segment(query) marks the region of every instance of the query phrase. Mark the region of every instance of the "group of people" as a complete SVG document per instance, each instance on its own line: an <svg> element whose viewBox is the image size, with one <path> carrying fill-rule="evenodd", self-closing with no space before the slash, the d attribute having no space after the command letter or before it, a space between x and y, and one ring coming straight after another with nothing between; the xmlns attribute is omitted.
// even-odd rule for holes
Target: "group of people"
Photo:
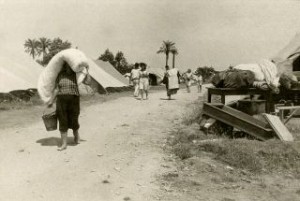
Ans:
<svg viewBox="0 0 300 201"><path fill-rule="evenodd" d="M135 63L135 65L131 72L130 77L131 82L133 83L134 89L134 97L139 97L140 94L141 96L141 100L146 100L148 99L149 85L149 74L146 69L147 69L147 65L144 63Z"/></svg>
<svg viewBox="0 0 300 201"><path fill-rule="evenodd" d="M177 68L170 68L168 65L164 68L166 69L162 82L166 87L168 99L171 99L172 94L176 94L179 88L180 80L181 77L184 79L187 88L187 92L190 93L191 91L191 86L193 82L194 81L197 85L198 93L201 93L202 89L203 79L201 74L198 74L192 73L191 69L189 69L181 76L178 70ZM144 63L136 63L130 74L130 80L134 87L134 91L133 96L135 97L139 97L139 93L141 96L141 100L144 100L144 96L145 94L145 99L148 99L149 87L149 74L146 69L147 65Z"/></svg>
<svg viewBox="0 0 300 201"><path fill-rule="evenodd" d="M195 84L196 83L198 91L198 93L201 93L202 92L203 78L201 74L192 73L191 69L188 69L187 72L184 73L183 78L184 78L188 94L189 93L191 92L191 86L194 80Z"/></svg>
<svg viewBox="0 0 300 201"><path fill-rule="evenodd" d="M149 74L146 69L147 65L144 63L135 63L134 69L131 70L130 76L130 80L134 87L133 97L139 97L139 95L141 96L141 100L148 99L149 89ZM167 65L164 77L162 80L162 83L165 84L167 92L168 99L171 99L171 95L176 94L179 88L180 80L180 74L176 67L171 69ZM145 94L145 99L144 97Z"/></svg>

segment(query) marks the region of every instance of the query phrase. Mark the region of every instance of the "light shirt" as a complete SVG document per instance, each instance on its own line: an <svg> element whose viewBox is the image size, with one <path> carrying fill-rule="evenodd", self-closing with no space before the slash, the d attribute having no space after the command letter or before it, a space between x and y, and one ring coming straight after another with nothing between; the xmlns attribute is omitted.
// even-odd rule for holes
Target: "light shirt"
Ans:
<svg viewBox="0 0 300 201"><path fill-rule="evenodd" d="M134 80L135 79L139 79L140 70L138 69L132 69L131 74L131 79Z"/></svg>

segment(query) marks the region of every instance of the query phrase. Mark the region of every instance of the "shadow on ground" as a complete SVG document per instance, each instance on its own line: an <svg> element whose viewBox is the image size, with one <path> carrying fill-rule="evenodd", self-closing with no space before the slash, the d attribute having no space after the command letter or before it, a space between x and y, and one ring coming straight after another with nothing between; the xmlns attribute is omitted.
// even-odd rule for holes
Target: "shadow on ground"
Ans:
<svg viewBox="0 0 300 201"><path fill-rule="evenodd" d="M42 147L43 146L60 146L61 143L61 139L58 137L47 137L49 138L45 138L37 140L36 143L40 143ZM72 137L68 137L67 141L69 146L73 146L78 145L74 142L74 138ZM81 141L83 141L82 139Z"/></svg>
<svg viewBox="0 0 300 201"><path fill-rule="evenodd" d="M165 98L160 98L160 100L177 100L173 98L170 99L166 98Z"/></svg>

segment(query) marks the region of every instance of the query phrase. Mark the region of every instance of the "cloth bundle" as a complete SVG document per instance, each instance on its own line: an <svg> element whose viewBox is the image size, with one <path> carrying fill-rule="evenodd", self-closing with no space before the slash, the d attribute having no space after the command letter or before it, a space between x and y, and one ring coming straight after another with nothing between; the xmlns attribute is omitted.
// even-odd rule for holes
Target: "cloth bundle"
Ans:
<svg viewBox="0 0 300 201"><path fill-rule="evenodd" d="M54 98L54 91L57 77L61 70L64 64L64 62L67 62L74 72L76 72L77 79L77 83L80 84L85 78L88 72L88 66L89 68L88 60L84 53L76 49L68 49L62 51L58 53L53 57L40 75L39 77L37 89L41 98L45 103L49 103Z"/></svg>
<svg viewBox="0 0 300 201"><path fill-rule="evenodd" d="M251 71L254 73L255 77L255 81L264 81L268 84L271 89L274 89L279 87L279 78L277 68L275 64L269 60L265 59L264 59L260 61L260 62L252 64L240 64L234 67L234 69L247 70Z"/></svg>
<svg viewBox="0 0 300 201"><path fill-rule="evenodd" d="M223 71L215 75L212 79L212 84L217 87L222 88L241 88L250 87L253 85L254 79L254 73L248 70L243 70L231 69L233 70L229 70Z"/></svg>

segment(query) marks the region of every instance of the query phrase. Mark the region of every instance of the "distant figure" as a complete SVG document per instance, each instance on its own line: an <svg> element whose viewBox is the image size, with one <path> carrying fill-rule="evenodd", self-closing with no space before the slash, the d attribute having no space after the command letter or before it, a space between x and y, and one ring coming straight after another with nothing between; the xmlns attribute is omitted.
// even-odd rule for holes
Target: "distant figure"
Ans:
<svg viewBox="0 0 300 201"><path fill-rule="evenodd" d="M197 74L199 75L195 75L197 76L196 79L197 83L198 93L201 93L202 92L203 78L201 74Z"/></svg>
<svg viewBox="0 0 300 201"><path fill-rule="evenodd" d="M58 75L56 82L56 87L55 91L56 99L56 111L59 123L59 130L61 134L61 146L57 149L60 151L67 149L67 132L69 128L73 130L74 140L75 143L78 144L80 139L79 132L78 133L79 127L79 120L78 122L80 110L80 96L78 87L77 83L76 74L70 67L67 62L65 62L61 71ZM52 107L54 99L48 105L48 107Z"/></svg>
<svg viewBox="0 0 300 201"><path fill-rule="evenodd" d="M169 66L166 66L166 71L164 77L162 81L162 83L166 85L168 99L171 100L171 95L172 95L176 94L179 89L179 79L180 75L178 70L177 69L177 68L170 69Z"/></svg>
<svg viewBox="0 0 300 201"><path fill-rule="evenodd" d="M140 72L139 67L139 63L135 63L134 69L132 69L130 77L131 82L133 83L134 89L134 94L133 92L134 97L138 97L139 95L139 70Z"/></svg>
<svg viewBox="0 0 300 201"><path fill-rule="evenodd" d="M187 92L189 93L191 92L190 88L192 83L192 81L194 78L193 79L193 74L191 70L192 69L188 69L186 73L184 74L185 76L184 75L185 83L187 88Z"/></svg>
<svg viewBox="0 0 300 201"><path fill-rule="evenodd" d="M139 73L139 87L141 96L141 100L145 99L144 98L144 93L146 97L145 96L146 101L148 98L149 82L149 74L146 69L147 67L148 66L144 63L140 63L141 69Z"/></svg>

